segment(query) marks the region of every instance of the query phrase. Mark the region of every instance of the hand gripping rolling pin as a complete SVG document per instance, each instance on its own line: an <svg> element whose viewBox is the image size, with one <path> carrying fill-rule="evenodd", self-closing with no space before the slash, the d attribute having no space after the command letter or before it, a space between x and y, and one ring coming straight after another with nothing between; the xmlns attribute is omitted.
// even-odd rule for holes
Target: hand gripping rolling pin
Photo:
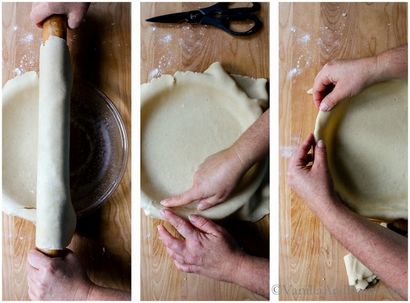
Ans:
<svg viewBox="0 0 410 303"><path fill-rule="evenodd" d="M76 223L76 215L71 201L69 181L69 148L70 116L70 99L72 84L72 75L69 52L66 41L67 27L67 18L63 15L53 15L46 20L43 25L42 42L40 49L39 98L38 160L37 165L37 207L36 230L36 248L49 256L62 256L66 247L70 242L74 232Z"/></svg>

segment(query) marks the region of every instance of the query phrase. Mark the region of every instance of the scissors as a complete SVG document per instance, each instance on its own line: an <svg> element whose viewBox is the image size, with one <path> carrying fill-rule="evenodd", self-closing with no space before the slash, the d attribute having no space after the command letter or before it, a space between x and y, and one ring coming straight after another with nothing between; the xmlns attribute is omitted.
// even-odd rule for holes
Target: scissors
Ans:
<svg viewBox="0 0 410 303"><path fill-rule="evenodd" d="M261 29L262 23L254 13L260 10L260 4L253 2L251 7L229 8L230 3L224 2L222 3L218 3L208 7L190 11L163 15L147 19L148 22L171 23L179 23L183 22L197 24L210 25L218 28L234 36L247 36L252 34ZM237 21L252 21L253 25L251 28L245 31L236 31L231 28L231 23Z"/></svg>

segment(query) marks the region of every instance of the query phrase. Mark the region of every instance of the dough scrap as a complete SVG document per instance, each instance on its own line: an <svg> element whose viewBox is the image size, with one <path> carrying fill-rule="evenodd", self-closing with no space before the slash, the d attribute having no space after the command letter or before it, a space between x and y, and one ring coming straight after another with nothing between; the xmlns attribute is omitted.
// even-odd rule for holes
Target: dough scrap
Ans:
<svg viewBox="0 0 410 303"><path fill-rule="evenodd" d="M370 285L374 285L378 282L378 278L364 265L354 256L350 253L344 257L344 261L347 275L348 279L348 284L355 287L357 292L364 290Z"/></svg>
<svg viewBox="0 0 410 303"><path fill-rule="evenodd" d="M384 220L407 219L407 128L407 81L395 80L374 85L366 89L358 95L341 102L329 112L320 111L317 117L315 129L315 140L323 139L327 147L329 169L334 183L335 189L348 206L363 216Z"/></svg>
<svg viewBox="0 0 410 303"><path fill-rule="evenodd" d="M163 199L181 193L191 186L194 173L199 165L208 156L230 146L262 113L259 103L266 102L267 96L264 79L253 80L247 77L237 76L232 77L227 74L219 63L214 63L204 73L184 72L176 72L174 76L164 75L141 86L141 204L146 214L161 219L160 211L162 207L159 203ZM269 212L268 202L264 199L257 201L261 208L245 206L260 185L266 169L266 163L257 163L244 177L237 191L225 202L204 211L196 211L197 202L172 209L178 214L185 217L195 212L211 219L221 219L240 210L238 214L241 219L258 220Z"/></svg>

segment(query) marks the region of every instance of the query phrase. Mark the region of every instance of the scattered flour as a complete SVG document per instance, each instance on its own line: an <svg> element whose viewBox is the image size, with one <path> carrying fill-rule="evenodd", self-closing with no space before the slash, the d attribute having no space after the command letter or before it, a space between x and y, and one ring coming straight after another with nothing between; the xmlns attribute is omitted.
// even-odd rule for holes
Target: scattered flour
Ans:
<svg viewBox="0 0 410 303"><path fill-rule="evenodd" d="M22 67L18 67L14 69L13 73L14 77L22 75L25 71L24 70Z"/></svg>
<svg viewBox="0 0 410 303"><path fill-rule="evenodd" d="M294 57L296 60L292 62L293 66L289 69L287 75L288 79L293 79L301 74L314 63L314 59L312 55L312 50L315 46L314 47L315 40L311 33L302 31L302 30L297 28L293 24L289 29L290 33L295 33L294 37L295 41L298 46L296 48L297 52ZM306 28L308 28L310 24L306 24Z"/></svg>
<svg viewBox="0 0 410 303"><path fill-rule="evenodd" d="M157 38L160 43L167 44L157 62L153 69L148 73L148 81L159 77L165 73L171 73L170 66L171 68L176 58L172 54L178 53L181 49L183 53L196 54L203 50L204 42L204 37L207 31L207 26L194 27L189 24L182 24L177 26L182 38L177 39L164 28L154 26L150 26L150 29ZM173 52L173 48L178 48L178 52Z"/></svg>
<svg viewBox="0 0 410 303"><path fill-rule="evenodd" d="M300 75L301 71L300 68L294 67L290 69L288 73L288 79L292 79L297 76Z"/></svg>
<svg viewBox="0 0 410 303"><path fill-rule="evenodd" d="M280 156L284 158L288 158L292 157L292 156L297 150L298 146L296 145L293 145L289 146L280 146L279 151L280 149Z"/></svg>
<svg viewBox="0 0 410 303"><path fill-rule="evenodd" d="M311 37L310 38L310 34L307 33L302 36L298 38L298 41L302 43L306 43L310 41Z"/></svg>
<svg viewBox="0 0 410 303"><path fill-rule="evenodd" d="M29 33L27 34L20 39L20 41L26 44L29 44L33 42L34 38L32 33Z"/></svg>
<svg viewBox="0 0 410 303"><path fill-rule="evenodd" d="M184 38L179 38L178 41L179 45L182 49L184 53L196 53L199 51L201 51L204 46L203 41L204 41L203 37L204 37L207 30L207 26L201 26L195 29L192 25L188 24L182 26L181 29L182 37Z"/></svg>
<svg viewBox="0 0 410 303"><path fill-rule="evenodd" d="M156 68L152 70L149 73L148 77L148 81L152 80L152 79L160 77L161 75L162 74L160 69L158 68Z"/></svg>
<svg viewBox="0 0 410 303"><path fill-rule="evenodd" d="M161 40L163 43L170 43L172 40L173 39L171 34L166 34L168 35L163 36Z"/></svg>
<svg viewBox="0 0 410 303"><path fill-rule="evenodd" d="M161 68L165 68L169 66L172 62L172 55L170 54L164 54L166 55L162 55L159 61L159 66L160 70Z"/></svg>

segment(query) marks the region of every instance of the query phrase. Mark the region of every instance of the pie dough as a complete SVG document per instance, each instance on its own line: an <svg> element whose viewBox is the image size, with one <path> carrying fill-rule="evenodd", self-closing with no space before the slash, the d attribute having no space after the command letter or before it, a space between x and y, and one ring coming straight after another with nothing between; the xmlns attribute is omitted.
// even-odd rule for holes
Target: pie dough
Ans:
<svg viewBox="0 0 410 303"><path fill-rule="evenodd" d="M364 265L354 256L350 253L344 257L344 261L347 275L348 279L348 283L350 286L354 286L357 292L364 290L370 285L374 285L378 282L378 278Z"/></svg>
<svg viewBox="0 0 410 303"><path fill-rule="evenodd" d="M36 247L49 250L65 248L70 242L75 229L76 217L70 198L69 175L69 105L72 79L70 66L68 49L65 40L52 36L40 47L40 81L35 72L29 72L8 81L3 89L3 208L6 213L19 216L36 222Z"/></svg>
<svg viewBox="0 0 410 303"><path fill-rule="evenodd" d="M407 128L407 81L395 80L374 85L356 96L338 103L336 107L329 112L320 111L317 117L315 129L315 138L324 140L327 147L329 169L334 183L335 189L348 206L363 216L384 220L407 219Z"/></svg>
<svg viewBox="0 0 410 303"><path fill-rule="evenodd" d="M214 63L204 73L184 72L176 72L174 76L166 74L141 86L141 203L146 214L154 217L161 218L159 211L163 207L158 203L164 199L181 193L191 186L194 173L198 167L208 156L228 147L263 113L259 104L267 104L266 79L254 79L246 77L228 75L219 63ZM238 188L227 201L204 211L197 211L195 201L185 206L172 209L183 217L193 213L197 213L212 219L221 219L236 212L240 218L256 221L269 212L268 199L253 201L251 206L246 205L260 185L267 167L266 163L258 163L249 170L242 180Z"/></svg>
<svg viewBox="0 0 410 303"><path fill-rule="evenodd" d="M2 93L2 162L2 190L3 210L6 214L13 215L35 222L36 218L36 192L38 125L38 94L38 77L36 71L27 72L8 81L3 88Z"/></svg>

